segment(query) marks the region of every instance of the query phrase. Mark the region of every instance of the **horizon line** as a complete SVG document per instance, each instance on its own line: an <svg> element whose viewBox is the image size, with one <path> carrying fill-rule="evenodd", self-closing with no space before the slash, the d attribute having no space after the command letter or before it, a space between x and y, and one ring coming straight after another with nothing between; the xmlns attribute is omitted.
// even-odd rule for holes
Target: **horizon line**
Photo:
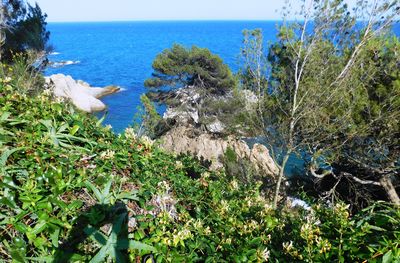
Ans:
<svg viewBox="0 0 400 263"><path fill-rule="evenodd" d="M47 21L47 23L102 23L123 22L276 22L283 21L283 19L134 19L130 20L84 20L78 21L80 20L72 21Z"/></svg>

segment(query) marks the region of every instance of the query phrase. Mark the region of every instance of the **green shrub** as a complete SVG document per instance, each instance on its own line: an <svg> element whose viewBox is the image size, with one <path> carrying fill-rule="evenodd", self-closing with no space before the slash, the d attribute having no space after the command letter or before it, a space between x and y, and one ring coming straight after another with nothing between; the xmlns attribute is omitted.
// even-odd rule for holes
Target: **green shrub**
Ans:
<svg viewBox="0 0 400 263"><path fill-rule="evenodd" d="M70 104L53 101L47 95L29 96L20 92L13 75L10 79L0 80L0 260L7 262L62 262L67 258L71 261L84 261L101 262L108 258L120 262L133 262L150 254L159 262L259 262L269 260L279 262L311 261L318 262L336 261L343 262L395 262L399 260L399 231L400 212L398 208L379 203L357 215L351 216L345 206L339 205L332 208L321 205L313 206L313 212L285 208L273 210L268 199L261 195L257 184L241 184L220 172L210 172L188 156L176 156L167 154L153 145L151 141L138 139L131 128L118 136L92 116L75 110Z"/></svg>

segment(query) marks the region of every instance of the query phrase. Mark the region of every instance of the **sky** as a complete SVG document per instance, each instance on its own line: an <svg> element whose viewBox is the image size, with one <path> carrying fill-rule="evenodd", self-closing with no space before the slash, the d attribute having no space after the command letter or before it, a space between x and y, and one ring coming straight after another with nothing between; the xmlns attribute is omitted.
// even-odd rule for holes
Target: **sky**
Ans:
<svg viewBox="0 0 400 263"><path fill-rule="evenodd" d="M37 2L44 12L48 14L47 22L108 21L154 20L276 20L281 18L280 10L284 3L284 0L111 0L29 0L28 2L32 3Z"/></svg>
<svg viewBox="0 0 400 263"><path fill-rule="evenodd" d="M47 22L74 22L97 21L123 21L146 20L280 20L282 17L281 12L282 8L285 4L286 0L27 0L32 4L36 1L42 9L48 16ZM299 10L300 4L300 0L289 0L292 4L291 10ZM350 6L354 6L356 0L345 0Z"/></svg>

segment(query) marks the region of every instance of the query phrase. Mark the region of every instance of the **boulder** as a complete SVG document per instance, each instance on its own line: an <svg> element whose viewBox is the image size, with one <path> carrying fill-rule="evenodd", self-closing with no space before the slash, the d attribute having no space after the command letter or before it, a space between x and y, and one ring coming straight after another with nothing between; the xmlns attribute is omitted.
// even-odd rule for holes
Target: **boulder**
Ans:
<svg viewBox="0 0 400 263"><path fill-rule="evenodd" d="M207 131L211 132L209 133L214 133L216 134L221 133L225 130L225 126L222 122L217 119L218 120L213 121L212 123L206 124Z"/></svg>
<svg viewBox="0 0 400 263"><path fill-rule="evenodd" d="M168 131L167 133L160 137L160 146L166 150L177 154L186 153L196 156L198 158L203 158L211 162L211 169L216 170L224 167L222 161L222 159L228 147L234 150L234 151L239 158L245 158L251 162L259 173L266 176L275 177L279 170L275 163L271 157L267 148L260 144L255 144L251 150L248 145L245 141L244 141L231 136L224 138L220 138L207 133L196 134L196 130L189 126L177 126Z"/></svg>
<svg viewBox="0 0 400 263"><path fill-rule="evenodd" d="M274 175L278 174L279 170L271 156L270 156L268 148L261 144L255 143L257 144L254 144L252 149L251 149L249 157L250 161L253 165L255 165L256 169L260 171L264 171L268 174L274 174Z"/></svg>
<svg viewBox="0 0 400 263"><path fill-rule="evenodd" d="M74 80L71 76L66 76L62 74L57 74L46 78L46 83L52 87L54 96L59 97L67 98L79 109L89 113L106 110L106 106L99 98L118 92L120 88L116 86L108 86L104 88L95 87L91 87L88 83L78 80L79 81Z"/></svg>

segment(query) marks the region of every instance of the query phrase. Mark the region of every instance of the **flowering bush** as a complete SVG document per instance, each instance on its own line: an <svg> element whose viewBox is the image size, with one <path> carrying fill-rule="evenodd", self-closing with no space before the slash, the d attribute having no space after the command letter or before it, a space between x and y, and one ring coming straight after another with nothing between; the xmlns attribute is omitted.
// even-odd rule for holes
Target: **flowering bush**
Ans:
<svg viewBox="0 0 400 263"><path fill-rule="evenodd" d="M109 258L119 262L134 262L150 254L159 262L255 262L270 261L289 262L304 261L325 262L329 261L354 262L366 260L370 262L396 262L400 256L400 210L380 202L356 215L350 215L346 206L342 204L331 207L315 204L309 211L291 209L273 210L268 199L261 195L258 184L242 184L236 179L230 179L222 172L210 172L188 156L175 156L167 154L155 146L152 141L139 139L130 128L117 137L110 129L102 127L97 119L87 114L78 112L70 104L51 101L49 96L28 96L21 94L10 79L2 78L0 86L0 260L8 262L52 261L67 254L70 261L105 261Z"/></svg>

